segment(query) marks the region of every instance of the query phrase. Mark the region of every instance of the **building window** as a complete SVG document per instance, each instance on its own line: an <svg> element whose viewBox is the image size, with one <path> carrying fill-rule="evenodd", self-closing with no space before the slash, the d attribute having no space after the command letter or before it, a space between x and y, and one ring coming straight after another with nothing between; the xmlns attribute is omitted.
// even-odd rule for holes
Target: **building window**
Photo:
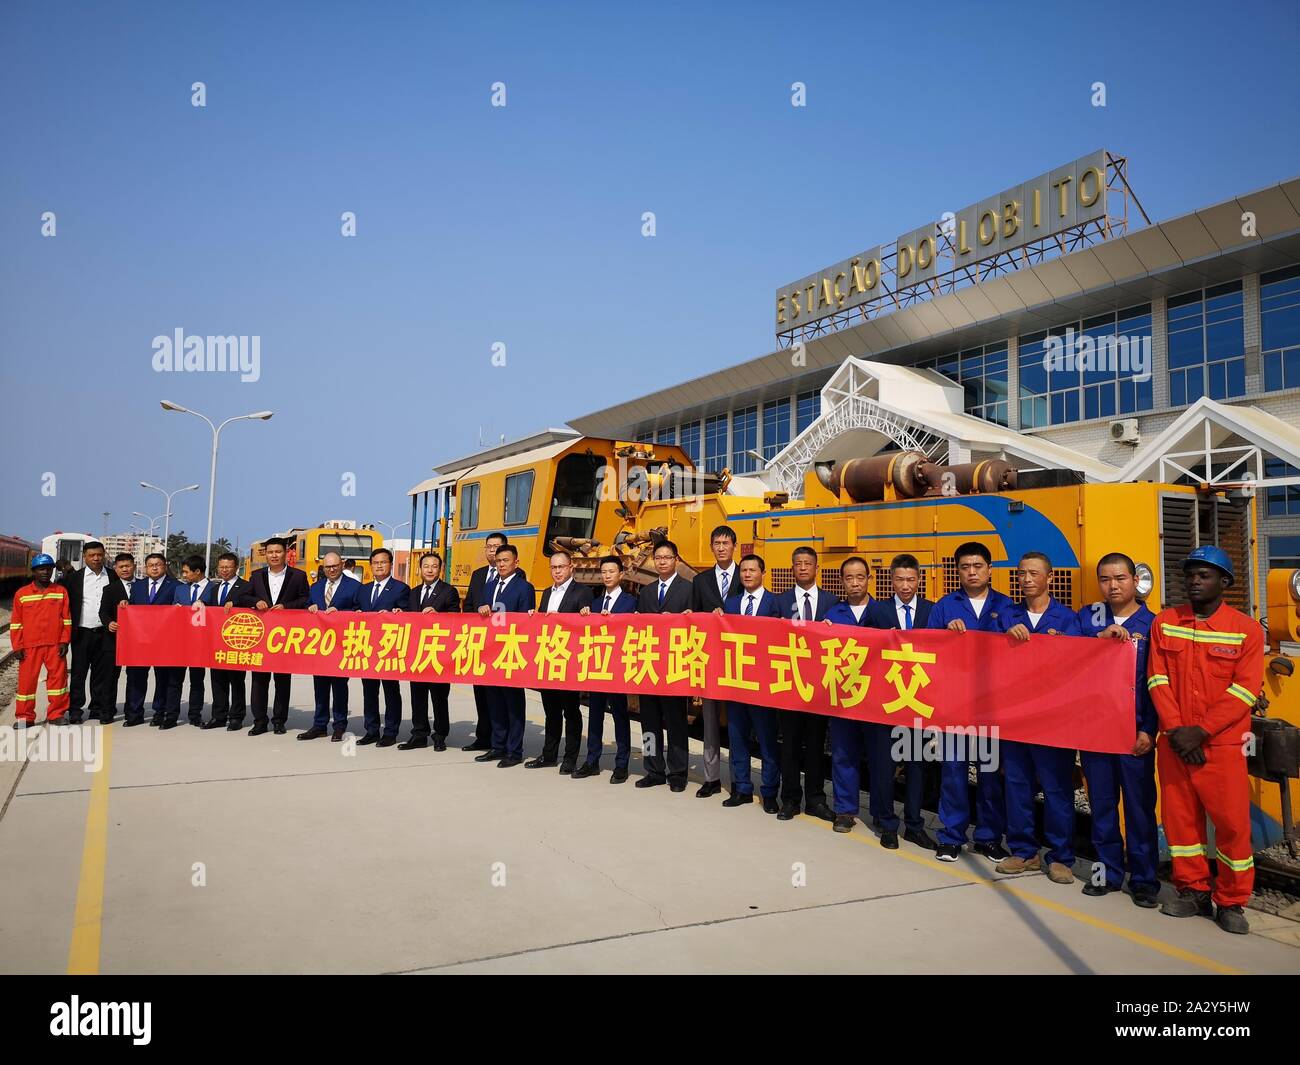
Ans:
<svg viewBox="0 0 1300 1065"><path fill-rule="evenodd" d="M1260 283L1261 343L1265 391L1271 391L1300 387L1300 266L1261 275Z"/></svg>
<svg viewBox="0 0 1300 1065"><path fill-rule="evenodd" d="M461 486L459 491L457 528L462 529L476 529L478 525L480 483L474 483Z"/></svg>
<svg viewBox="0 0 1300 1065"><path fill-rule="evenodd" d="M1268 517L1293 516L1300 516L1300 484L1266 486L1266 512ZM1279 459L1266 458L1264 472L1266 480L1291 477L1300 477L1300 469Z"/></svg>
<svg viewBox="0 0 1300 1065"><path fill-rule="evenodd" d="M1008 426L1008 351L1006 341L1001 343L968 349L956 354L918 364L919 368L932 369L962 386L964 394L964 410L971 415Z"/></svg>
<svg viewBox="0 0 1300 1065"><path fill-rule="evenodd" d="M692 462L698 466L701 458L700 449L700 423L696 421L681 425L680 434L680 447L688 455Z"/></svg>
<svg viewBox="0 0 1300 1065"><path fill-rule="evenodd" d="M1021 428L1029 429L1150 410L1154 406L1151 373L1151 305L1142 305L1066 324L1019 338L1019 396Z"/></svg>
<svg viewBox="0 0 1300 1065"><path fill-rule="evenodd" d="M1242 286L1239 281L1169 298L1167 306L1170 394L1171 406L1187 406L1206 395L1218 400L1245 396L1245 373Z"/></svg>
<svg viewBox="0 0 1300 1065"><path fill-rule="evenodd" d="M654 441L656 444L673 445L677 443L677 431L675 426L670 426L656 431Z"/></svg>
<svg viewBox="0 0 1300 1065"><path fill-rule="evenodd" d="M652 431L645 431L638 434L635 442L642 443L652 443L654 435Z"/></svg>
<svg viewBox="0 0 1300 1065"><path fill-rule="evenodd" d="M763 442L762 453L765 460L770 461L789 444L791 437L791 401L787 398L764 404L763 411Z"/></svg>
<svg viewBox="0 0 1300 1065"><path fill-rule="evenodd" d="M704 431L704 471L709 472L720 472L725 467L727 459L727 432L728 416L723 414L706 419Z"/></svg>
<svg viewBox="0 0 1300 1065"><path fill-rule="evenodd" d="M804 431L820 414L820 390L810 390L799 394L796 398L796 424L795 429L796 435Z"/></svg>
<svg viewBox="0 0 1300 1065"><path fill-rule="evenodd" d="M535 471L529 470L524 472L507 476L505 480L505 501L503 522L507 525L526 523L530 506Z"/></svg>
<svg viewBox="0 0 1300 1065"><path fill-rule="evenodd" d="M758 416L757 407L752 406L732 413L732 456L731 469L733 473L741 474L754 472L757 468L757 463L750 451L756 451L758 446Z"/></svg>
<svg viewBox="0 0 1300 1065"><path fill-rule="evenodd" d="M1285 535L1281 536L1268 536L1268 564L1270 569L1276 568L1281 569L1300 568L1300 535Z"/></svg>

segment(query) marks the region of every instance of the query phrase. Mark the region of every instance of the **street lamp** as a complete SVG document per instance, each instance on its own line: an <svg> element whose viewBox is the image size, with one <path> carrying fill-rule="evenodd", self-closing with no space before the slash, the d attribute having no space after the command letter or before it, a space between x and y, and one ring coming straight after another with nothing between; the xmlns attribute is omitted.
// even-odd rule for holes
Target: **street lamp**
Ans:
<svg viewBox="0 0 1300 1065"><path fill-rule="evenodd" d="M164 523L163 551L166 552L169 538L170 519L172 515L172 499L176 494L199 489L200 485L195 484L174 490L169 492L151 483L141 481L139 486L152 490L159 491L164 497L166 501L166 510L163 517Z"/></svg>
<svg viewBox="0 0 1300 1065"><path fill-rule="evenodd" d="M132 512L132 517L137 517L145 519L150 523L146 534L151 537L155 536L155 528L158 521L162 520L163 516L151 517L141 512Z"/></svg>
<svg viewBox="0 0 1300 1065"><path fill-rule="evenodd" d="M229 418L217 425L207 416L170 401L162 400L161 405L165 411L185 413L199 417L207 423L213 434L211 461L210 484L205 552L205 572L210 572L210 562L215 493L215 484L220 431L229 423L240 420L269 420L273 415L272 411L267 410Z"/></svg>
<svg viewBox="0 0 1300 1065"><path fill-rule="evenodd" d="M389 540L395 539L396 529L411 525L410 521L407 521L393 525L389 523L380 521L374 521L370 525L380 525L389 529Z"/></svg>

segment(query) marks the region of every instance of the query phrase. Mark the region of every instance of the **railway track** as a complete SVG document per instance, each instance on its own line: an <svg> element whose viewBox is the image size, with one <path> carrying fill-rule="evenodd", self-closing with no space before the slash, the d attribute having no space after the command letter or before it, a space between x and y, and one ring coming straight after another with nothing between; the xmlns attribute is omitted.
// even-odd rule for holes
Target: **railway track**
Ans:
<svg viewBox="0 0 1300 1065"><path fill-rule="evenodd" d="M0 670L3 670L16 660L16 652L10 650L6 650L0 653ZM9 633L10 626L10 622L6 622L0 625L0 636L5 636Z"/></svg>

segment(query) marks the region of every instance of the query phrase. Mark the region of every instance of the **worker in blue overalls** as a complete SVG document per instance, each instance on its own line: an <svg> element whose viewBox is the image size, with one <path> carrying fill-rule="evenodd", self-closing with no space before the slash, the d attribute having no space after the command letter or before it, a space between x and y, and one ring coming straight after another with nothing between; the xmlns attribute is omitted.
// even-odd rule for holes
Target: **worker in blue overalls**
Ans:
<svg viewBox="0 0 1300 1065"><path fill-rule="evenodd" d="M1157 714L1146 683L1151 628L1155 616L1138 597L1136 566L1129 556L1116 552L1105 555L1097 565L1097 578L1104 600L1081 608L1078 619L1082 635L1131 641L1136 650L1135 698L1136 740L1130 754L1111 754L1081 751L1081 762L1088 788L1092 819L1092 840L1098 856L1093 875L1083 889L1084 895L1101 896L1123 888L1126 850L1131 900L1141 908L1156 908L1159 889L1157 865L1159 855L1154 746L1159 727ZM1124 828L1121 834L1119 811L1121 795L1123 800Z"/></svg>
<svg viewBox="0 0 1300 1065"><path fill-rule="evenodd" d="M945 737L945 757L941 768L940 821L936 856L940 861L955 862L967 840L967 831L973 819L975 824L973 850L996 864L1009 855L1001 844L1006 822L1002 782L995 766L977 764L977 799L974 819L972 814L968 781L969 751L947 749L952 740L961 737ZM967 631L1006 632L1015 604L1008 596L991 588L992 571L990 550L982 542L970 541L958 546L953 556L961 584L960 588L943 596L931 610L928 628Z"/></svg>
<svg viewBox="0 0 1300 1065"><path fill-rule="evenodd" d="M1035 828L1036 780L1044 795L1043 835L1048 848L1046 874L1053 883L1073 884L1074 778L1075 750L1004 739L1000 748L1004 770L1008 847L1012 853L997 865L996 872L1009 874L1041 870L1042 864ZM1053 570L1049 557L1041 552L1029 551L1018 562L1017 574L1023 598L1013 609L1009 635L1026 642L1032 634L1056 637L1081 635L1076 612L1053 598L1049 591Z"/></svg>

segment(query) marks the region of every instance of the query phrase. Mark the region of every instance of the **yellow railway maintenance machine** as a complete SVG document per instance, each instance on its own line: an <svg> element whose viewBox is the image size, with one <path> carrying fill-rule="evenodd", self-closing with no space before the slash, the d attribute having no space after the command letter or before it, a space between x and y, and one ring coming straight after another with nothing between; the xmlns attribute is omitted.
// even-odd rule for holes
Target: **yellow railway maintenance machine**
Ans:
<svg viewBox="0 0 1300 1065"><path fill-rule="evenodd" d="M1015 597L1014 566L1024 551L1042 550L1054 561L1053 596L1077 609L1100 598L1094 567L1105 553L1122 550L1137 562L1140 589L1152 610L1184 600L1180 563L1196 545L1211 543L1228 551L1239 576L1228 597L1230 604L1258 618L1253 497L1247 492L1208 491L1192 486L1153 483L1089 484L1068 470L1019 471L1000 459L949 467L936 464L921 452L893 452L842 463L817 463L806 473L803 500L792 500L783 492L738 495L758 482L699 472L678 447L576 437L471 470L455 485L456 509L444 530L453 546L452 580L464 592L473 569L482 564L482 542L488 533L502 530L519 549L522 569L539 592L550 584L547 556L560 545L574 553L576 579L596 585L599 556L616 552L623 560L630 591L654 577L649 557L654 543L665 536L678 544L684 577L711 566L710 531L723 522L737 529L738 554L751 551L765 558L769 590L777 593L792 586L791 554L802 543L819 551L821 587L842 595L838 565L853 553L869 559L876 597L890 595L888 563L898 552L912 553L922 562L923 594L934 600L959 586L952 551L962 540L981 539L994 556L994 587ZM1300 650L1300 572L1277 572L1268 576L1269 625L1264 689L1257 711L1258 750L1251 763L1256 847L1275 851L1294 849L1293 811L1287 781L1296 776L1300 752L1300 679L1291 679Z"/></svg>
<svg viewBox="0 0 1300 1065"><path fill-rule="evenodd" d="M374 529L357 528L356 523L349 521L327 521L316 527L295 528L276 535L291 542L288 554L288 564L305 572L311 584L315 582L322 557L328 551L337 551L345 561L351 559L356 563L353 572L363 581L371 580L370 554L374 549L384 546L382 533ZM264 541L253 541L243 567L243 578L248 580L253 569L266 565Z"/></svg>

